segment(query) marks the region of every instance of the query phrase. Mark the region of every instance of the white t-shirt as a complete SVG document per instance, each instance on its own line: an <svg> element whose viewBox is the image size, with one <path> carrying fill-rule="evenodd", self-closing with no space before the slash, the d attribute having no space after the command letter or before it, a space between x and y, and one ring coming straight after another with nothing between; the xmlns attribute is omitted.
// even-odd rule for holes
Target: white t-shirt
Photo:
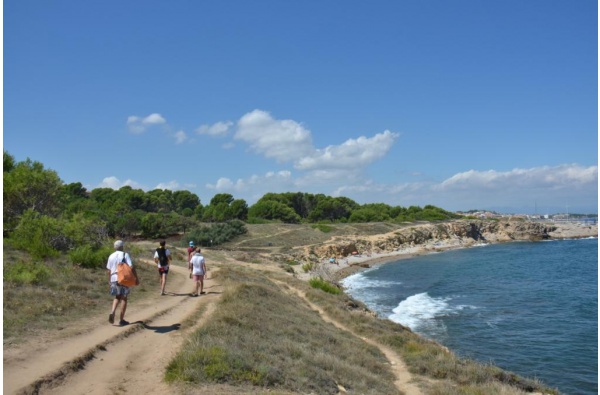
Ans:
<svg viewBox="0 0 600 395"><path fill-rule="evenodd" d="M125 256L125 260L129 266L133 267L133 265L130 256L126 253L122 251L115 251L109 256L106 267L111 273L111 277L110 282L117 282L118 277L117 272L117 266L123 259L123 255Z"/></svg>
<svg viewBox="0 0 600 395"><path fill-rule="evenodd" d="M170 257L170 251L169 249L165 249L165 251L168 260L168 257ZM155 259L159 259L158 251L155 251L154 258ZM160 263L160 259L158 263L157 262L157 267L167 267L170 265L161 266Z"/></svg>
<svg viewBox="0 0 600 395"><path fill-rule="evenodd" d="M190 261L193 267L192 270L192 274L195 275L204 275L206 272L205 260L203 256L199 253L195 253L192 257Z"/></svg>

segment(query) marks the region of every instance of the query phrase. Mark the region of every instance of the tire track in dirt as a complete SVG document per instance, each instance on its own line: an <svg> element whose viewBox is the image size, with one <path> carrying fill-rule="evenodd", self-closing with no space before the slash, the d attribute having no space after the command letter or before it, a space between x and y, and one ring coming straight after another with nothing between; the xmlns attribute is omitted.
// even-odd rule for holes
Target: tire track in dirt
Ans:
<svg viewBox="0 0 600 395"><path fill-rule="evenodd" d="M7 394L24 393L30 394L43 393L93 393L98 394L131 392L168 394L173 392L162 380L167 364L180 347L189 328L181 328L181 323L205 305L205 310L198 321L203 322L213 310L222 290L220 285L212 280L205 280L205 295L198 297L189 296L192 287L187 268L172 265L166 290L173 290L166 296L158 296L147 303L145 307L138 306L130 301L126 317L131 323L127 328L110 325L105 314L90 319L89 330L79 335L45 344L11 353L10 357L4 356L4 377L3 392ZM154 265L151 261L142 259L138 262ZM110 304L107 299L107 311Z"/></svg>
<svg viewBox="0 0 600 395"><path fill-rule="evenodd" d="M359 338L365 342L378 348L385 356L390 364L392 371L396 377L394 384L401 393L407 395L421 395L423 394L419 387L415 384L413 378L406 365L397 353L388 347L368 338L358 335L341 323L332 318L322 309L317 305L311 302L303 291L292 286L292 285L270 278L275 283L285 292L292 292L303 300L314 310L319 313L323 320L332 324L339 329L348 332L354 336ZM340 388L341 393L345 393L344 389Z"/></svg>

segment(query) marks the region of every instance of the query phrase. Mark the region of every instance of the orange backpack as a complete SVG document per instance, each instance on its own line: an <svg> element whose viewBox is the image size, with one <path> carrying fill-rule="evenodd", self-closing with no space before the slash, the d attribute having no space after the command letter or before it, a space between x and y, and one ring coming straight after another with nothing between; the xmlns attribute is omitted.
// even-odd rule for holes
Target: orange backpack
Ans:
<svg viewBox="0 0 600 395"><path fill-rule="evenodd" d="M117 283L122 286L131 287L139 285L139 281L137 275L135 271L132 267L128 265L125 259L125 254L124 252L122 261L117 265L117 277L118 275Z"/></svg>

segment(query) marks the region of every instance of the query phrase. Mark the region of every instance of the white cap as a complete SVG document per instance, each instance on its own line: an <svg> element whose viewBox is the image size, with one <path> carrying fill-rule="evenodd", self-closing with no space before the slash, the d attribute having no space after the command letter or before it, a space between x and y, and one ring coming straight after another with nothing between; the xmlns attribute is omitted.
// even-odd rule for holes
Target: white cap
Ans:
<svg viewBox="0 0 600 395"><path fill-rule="evenodd" d="M114 248L117 249L122 248L124 246L124 242L122 240L118 240L114 242Z"/></svg>

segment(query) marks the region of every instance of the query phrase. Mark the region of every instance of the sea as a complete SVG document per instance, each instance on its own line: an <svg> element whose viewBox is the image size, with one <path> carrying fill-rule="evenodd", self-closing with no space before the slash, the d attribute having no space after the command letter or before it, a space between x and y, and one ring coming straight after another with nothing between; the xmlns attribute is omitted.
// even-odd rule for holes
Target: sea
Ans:
<svg viewBox="0 0 600 395"><path fill-rule="evenodd" d="M469 248L430 254L379 265L344 279L343 284L348 294L364 303L380 316L409 327L416 333L445 345L459 356L494 365L528 378L535 378L565 394L598 394L598 238L531 242L514 242L498 244L483 244Z"/></svg>

